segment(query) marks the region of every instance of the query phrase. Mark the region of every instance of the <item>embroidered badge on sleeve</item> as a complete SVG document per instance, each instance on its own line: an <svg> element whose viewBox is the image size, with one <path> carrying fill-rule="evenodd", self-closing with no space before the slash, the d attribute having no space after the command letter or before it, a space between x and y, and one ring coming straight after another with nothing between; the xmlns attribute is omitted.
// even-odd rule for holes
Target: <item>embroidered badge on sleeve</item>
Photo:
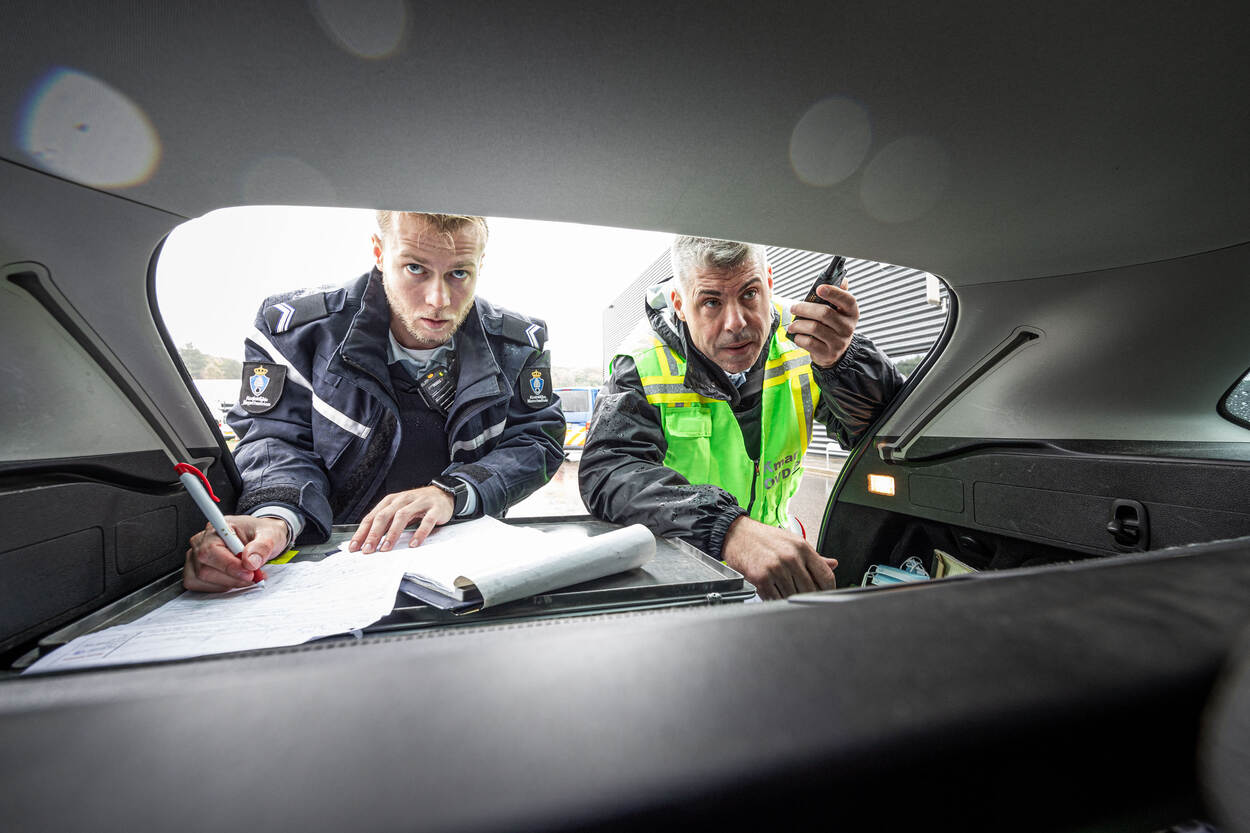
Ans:
<svg viewBox="0 0 1250 833"><path fill-rule="evenodd" d="M550 381L550 369L546 367L532 368L526 376L523 372L522 381L524 388L521 392L523 401L530 409L537 410L549 406L552 401L552 393Z"/></svg>
<svg viewBox="0 0 1250 833"><path fill-rule="evenodd" d="M259 414L271 410L277 403L283 393L286 371L286 366L270 363L245 363L243 367L243 376L239 402L244 410L250 413Z"/></svg>

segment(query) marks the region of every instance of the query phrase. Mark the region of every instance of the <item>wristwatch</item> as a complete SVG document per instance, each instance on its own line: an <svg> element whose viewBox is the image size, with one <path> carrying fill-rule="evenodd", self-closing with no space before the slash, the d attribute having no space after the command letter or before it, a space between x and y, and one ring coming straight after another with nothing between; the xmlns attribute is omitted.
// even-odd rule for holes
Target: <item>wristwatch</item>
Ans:
<svg viewBox="0 0 1250 833"><path fill-rule="evenodd" d="M453 516L459 516L467 505L469 485L461 478L446 476L439 476L432 479L430 484L452 496L454 500Z"/></svg>

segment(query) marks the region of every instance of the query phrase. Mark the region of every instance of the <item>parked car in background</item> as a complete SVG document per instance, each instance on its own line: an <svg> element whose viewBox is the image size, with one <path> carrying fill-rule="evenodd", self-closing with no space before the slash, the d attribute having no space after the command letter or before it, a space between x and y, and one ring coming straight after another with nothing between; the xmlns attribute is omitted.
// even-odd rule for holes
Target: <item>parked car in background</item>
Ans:
<svg viewBox="0 0 1250 833"><path fill-rule="evenodd" d="M208 406L213 415L217 425L218 429L221 433L224 440L232 447L234 442L237 441L237 436L233 429L225 420L225 416L230 407L224 407L220 404L215 405L210 404Z"/></svg>
<svg viewBox="0 0 1250 833"><path fill-rule="evenodd" d="M566 421L566 432L564 444L565 451L580 451L585 445L587 429L593 414L594 405L599 392L599 387L594 386L556 388L556 392L560 399Z"/></svg>
<svg viewBox="0 0 1250 833"><path fill-rule="evenodd" d="M225 420L225 416L237 400L240 382L232 379L195 379L194 385L197 392L216 423L217 428L231 449L237 440L235 432Z"/></svg>

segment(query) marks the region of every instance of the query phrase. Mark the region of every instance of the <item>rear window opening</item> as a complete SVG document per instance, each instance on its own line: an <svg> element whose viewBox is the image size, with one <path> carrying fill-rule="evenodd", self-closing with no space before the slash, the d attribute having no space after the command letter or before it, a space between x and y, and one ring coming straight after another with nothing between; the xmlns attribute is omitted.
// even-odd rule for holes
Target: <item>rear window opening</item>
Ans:
<svg viewBox="0 0 1250 833"><path fill-rule="evenodd" d="M372 268L370 237L376 230L375 213L369 210L298 207L241 207L216 211L181 225L167 239L156 265L156 295L160 314L201 396L230 448L237 441L224 416L238 400L242 387L243 343L263 299L279 292L341 285ZM585 513L577 488L577 466L593 402L619 344L642 317L645 289L670 275L668 249L672 234L508 218L487 218L490 232L476 291L491 302L547 321L554 385L569 419L565 445L567 460L549 484L509 511L509 517L540 517ZM846 275L862 311L859 328L909 374L937 339L947 316L946 288L922 271L851 258ZM805 529L817 528L832 484L846 452L816 424L804 464L808 473L798 514ZM775 297L800 299L830 260L829 254L770 246L766 248L773 275Z"/></svg>

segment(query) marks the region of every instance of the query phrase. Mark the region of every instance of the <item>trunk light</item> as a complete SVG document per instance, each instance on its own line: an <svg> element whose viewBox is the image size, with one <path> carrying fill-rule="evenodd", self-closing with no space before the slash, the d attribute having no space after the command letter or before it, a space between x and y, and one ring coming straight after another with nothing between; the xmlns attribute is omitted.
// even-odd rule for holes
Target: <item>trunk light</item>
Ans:
<svg viewBox="0 0 1250 833"><path fill-rule="evenodd" d="M895 496L895 482L894 477L890 475L874 474L868 474L868 491L871 493L886 496Z"/></svg>

